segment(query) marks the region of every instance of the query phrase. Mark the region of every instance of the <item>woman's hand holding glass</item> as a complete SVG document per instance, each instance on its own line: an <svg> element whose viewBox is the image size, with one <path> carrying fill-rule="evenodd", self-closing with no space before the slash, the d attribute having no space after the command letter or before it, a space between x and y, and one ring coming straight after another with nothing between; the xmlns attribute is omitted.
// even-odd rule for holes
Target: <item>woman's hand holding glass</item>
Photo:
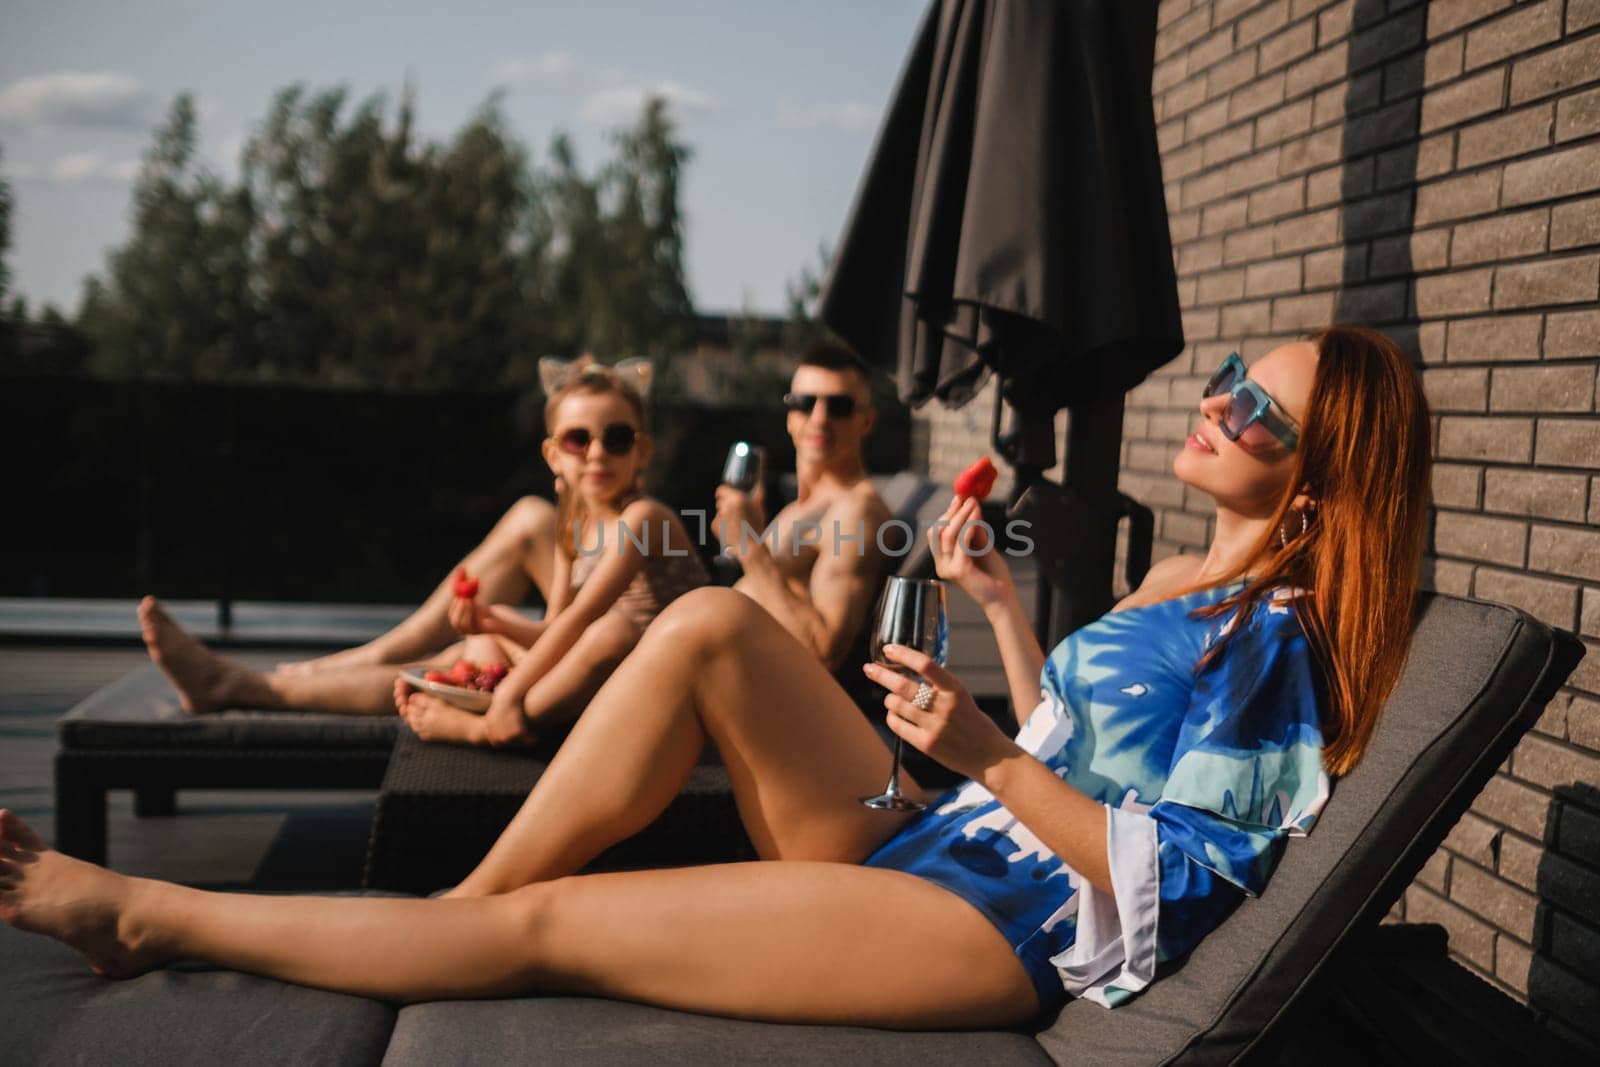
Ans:
<svg viewBox="0 0 1600 1067"><path fill-rule="evenodd" d="M956 497L935 525L928 529L928 539L938 576L959 586L986 612L1015 596L1015 590L1009 569L994 544L986 527L978 525L982 520L981 502L974 497Z"/></svg>
<svg viewBox="0 0 1600 1067"><path fill-rule="evenodd" d="M889 729L907 743L967 778L978 780L986 769L1018 751L1016 745L977 705L961 681L926 653L898 645L888 645L884 647L882 657L905 668L924 680L935 691L925 710L914 703L920 681L878 664L869 663L864 669L870 678L888 691L884 699Z"/></svg>

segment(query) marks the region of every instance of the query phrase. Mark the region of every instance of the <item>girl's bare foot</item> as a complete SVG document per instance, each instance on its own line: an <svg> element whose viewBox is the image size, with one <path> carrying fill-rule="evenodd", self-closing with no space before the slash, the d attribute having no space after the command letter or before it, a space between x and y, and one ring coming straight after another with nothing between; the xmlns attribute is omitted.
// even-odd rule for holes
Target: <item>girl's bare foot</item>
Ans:
<svg viewBox="0 0 1600 1067"><path fill-rule="evenodd" d="M417 691L403 675L396 678L393 689L393 693L396 712L404 716L405 706L411 695Z"/></svg>
<svg viewBox="0 0 1600 1067"><path fill-rule="evenodd" d="M164 672L177 690L182 708L193 715L212 712L231 705L274 707L276 699L270 688L251 671L212 652L185 631L165 610L155 598L146 596L138 607L142 636L152 661Z"/></svg>
<svg viewBox="0 0 1600 1067"><path fill-rule="evenodd" d="M480 745L488 744L482 716L456 707L428 693L412 692L409 697L400 707L400 713L410 728L423 740L433 742L447 742Z"/></svg>
<svg viewBox="0 0 1600 1067"><path fill-rule="evenodd" d="M16 814L0 809L0 920L20 929L52 937L83 953L94 972L106 977L129 977L160 965L170 957L143 935L131 914L145 883L67 856L48 848Z"/></svg>

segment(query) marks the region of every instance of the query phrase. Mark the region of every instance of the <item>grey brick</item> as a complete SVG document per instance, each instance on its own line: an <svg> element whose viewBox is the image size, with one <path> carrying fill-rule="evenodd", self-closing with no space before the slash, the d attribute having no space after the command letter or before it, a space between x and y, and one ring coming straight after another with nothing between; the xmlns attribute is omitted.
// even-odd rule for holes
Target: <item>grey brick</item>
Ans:
<svg viewBox="0 0 1600 1067"><path fill-rule="evenodd" d="M1334 208L1281 220L1274 225L1272 249L1275 254L1310 249L1335 244L1340 240L1340 212Z"/></svg>
<svg viewBox="0 0 1600 1067"><path fill-rule="evenodd" d="M1532 419L1476 416L1444 416L1440 421L1438 457L1444 459L1482 460L1512 463L1527 463L1533 456L1533 423Z"/></svg>
<svg viewBox="0 0 1600 1067"><path fill-rule="evenodd" d="M1229 266L1270 257L1274 249L1274 232L1272 227L1264 225L1228 234L1224 238L1221 254L1221 261Z"/></svg>
<svg viewBox="0 0 1600 1067"><path fill-rule="evenodd" d="M1447 227L1380 238L1372 242L1369 276L1375 278L1441 270L1449 264L1450 231Z"/></svg>
<svg viewBox="0 0 1600 1067"><path fill-rule="evenodd" d="M1528 995L1528 984L1533 954L1531 948L1502 932L1496 939L1494 976L1499 982L1513 991L1517 999L1525 1002Z"/></svg>
<svg viewBox="0 0 1600 1067"><path fill-rule="evenodd" d="M1253 128L1248 124L1228 128L1211 135L1202 142L1202 156L1204 164L1208 168L1237 158L1248 153L1253 146Z"/></svg>
<svg viewBox="0 0 1600 1067"><path fill-rule="evenodd" d="M1529 537L1529 565L1530 569L1600 582L1600 531L1535 524Z"/></svg>
<svg viewBox="0 0 1600 1067"><path fill-rule="evenodd" d="M1205 82L1203 74L1183 80L1167 90L1162 97L1163 119L1175 117L1202 103L1207 99Z"/></svg>
<svg viewBox="0 0 1600 1067"><path fill-rule="evenodd" d="M1540 846L1514 834L1502 834L1499 852L1498 872L1507 880L1528 889L1535 889L1538 866L1544 851Z"/></svg>
<svg viewBox="0 0 1600 1067"><path fill-rule="evenodd" d="M1316 26L1314 20L1305 20L1261 43L1259 53L1259 66L1262 71L1274 70L1312 52L1315 47Z"/></svg>
<svg viewBox="0 0 1600 1067"><path fill-rule="evenodd" d="M1215 0L1213 7L1213 16L1212 25L1221 26L1233 19L1261 1L1259 0Z"/></svg>
<svg viewBox="0 0 1600 1067"><path fill-rule="evenodd" d="M1162 153L1162 165L1165 179L1170 183L1197 173L1203 168L1203 149L1198 143L1174 151Z"/></svg>
<svg viewBox="0 0 1600 1067"><path fill-rule="evenodd" d="M1193 241L1180 247L1178 251L1177 272L1181 275L1195 274L1222 264L1223 241L1213 239Z"/></svg>
<svg viewBox="0 0 1600 1067"><path fill-rule="evenodd" d="M1600 751L1600 701L1581 697L1574 697L1568 712L1568 738L1574 743L1591 750Z"/></svg>
<svg viewBox="0 0 1600 1067"><path fill-rule="evenodd" d="M1286 93L1291 98L1346 79L1348 71L1348 42L1342 42L1331 48L1325 45L1312 56L1293 65L1286 71Z"/></svg>
<svg viewBox="0 0 1600 1067"><path fill-rule="evenodd" d="M1446 322L1424 322L1416 329L1416 353L1424 363L1435 364L1445 361Z"/></svg>
<svg viewBox="0 0 1600 1067"><path fill-rule="evenodd" d="M1345 203L1341 227L1346 238L1353 240L1397 231L1410 230L1413 226L1413 211L1411 189L1404 189Z"/></svg>
<svg viewBox="0 0 1600 1067"><path fill-rule="evenodd" d="M1600 419L1540 419L1536 463L1541 466L1572 467L1600 469Z"/></svg>
<svg viewBox="0 0 1600 1067"><path fill-rule="evenodd" d="M1352 25L1354 5L1353 0L1343 0L1318 14L1318 37L1319 45L1326 47L1329 42L1349 35Z"/></svg>
<svg viewBox="0 0 1600 1067"><path fill-rule="evenodd" d="M1400 53L1411 49L1423 39L1425 10L1418 8L1384 17L1375 14L1376 5L1364 5L1356 10L1370 17L1362 19L1363 27L1351 40L1351 71L1359 71L1383 62ZM1392 3L1388 9L1392 13L1406 5Z"/></svg>
<svg viewBox="0 0 1600 1067"><path fill-rule="evenodd" d="M1180 50L1186 45L1202 36L1210 27L1211 11L1203 5L1190 14L1158 32L1156 36L1154 56L1157 62Z"/></svg>
<svg viewBox="0 0 1600 1067"><path fill-rule="evenodd" d="M1493 271L1489 269L1469 270L1418 278L1415 283L1415 305L1422 318L1434 318L1483 312L1489 310Z"/></svg>
<svg viewBox="0 0 1600 1067"><path fill-rule="evenodd" d="M1600 189L1600 142L1546 153L1527 160L1510 163L1505 167L1503 192L1504 203L1508 206L1560 198L1594 189Z"/></svg>
<svg viewBox="0 0 1600 1067"><path fill-rule="evenodd" d="M1510 932L1524 941L1532 941L1536 897L1510 883L1501 880L1471 864L1458 864L1453 869L1450 890L1451 898L1499 928Z"/></svg>
<svg viewBox="0 0 1600 1067"><path fill-rule="evenodd" d="M1413 884L1405 892L1407 921L1417 923L1436 923L1446 928L1450 950L1487 972L1493 966L1493 954L1494 928L1463 909L1442 899L1426 888Z"/></svg>
<svg viewBox="0 0 1600 1067"><path fill-rule="evenodd" d="M1237 54L1233 57L1210 68L1206 73L1206 84L1208 96L1215 98L1249 81L1256 74L1256 50L1252 48Z"/></svg>
<svg viewBox="0 0 1600 1067"><path fill-rule="evenodd" d="M1595 367L1581 365L1556 365L1535 367L1497 368L1494 372L1490 407L1497 412L1523 411L1546 412L1587 412L1592 410L1595 384Z"/></svg>
<svg viewBox="0 0 1600 1067"><path fill-rule="evenodd" d="M1283 103L1285 99L1284 88L1285 77L1282 71L1259 79L1247 87L1235 91L1228 97L1230 121L1238 121L1258 115Z"/></svg>
<svg viewBox="0 0 1600 1067"><path fill-rule="evenodd" d="M1260 116L1256 121L1256 146L1262 147L1279 143L1287 139L1305 134L1312 128L1312 102L1306 98L1283 106Z"/></svg>
<svg viewBox="0 0 1600 1067"><path fill-rule="evenodd" d="M1300 290L1302 277L1300 260L1297 256L1251 264L1246 270L1245 291L1250 296L1271 295Z"/></svg>
<svg viewBox="0 0 1600 1067"><path fill-rule="evenodd" d="M1272 146L1252 153L1229 164L1223 172L1230 191L1244 191L1270 183L1279 177L1279 156L1282 149L1278 146Z"/></svg>
<svg viewBox="0 0 1600 1067"><path fill-rule="evenodd" d="M1162 539L1193 547L1204 547L1208 542L1208 520L1201 516L1182 512L1166 511L1162 517Z"/></svg>
<svg viewBox="0 0 1600 1067"><path fill-rule="evenodd" d="M1581 138L1600 131L1600 88L1561 98L1556 105L1555 139L1559 142Z"/></svg>
<svg viewBox="0 0 1600 1067"><path fill-rule="evenodd" d="M1600 782L1600 755L1581 751L1535 734L1529 734L1518 744L1513 757L1513 768L1518 777L1547 788L1577 782Z"/></svg>
<svg viewBox="0 0 1600 1067"><path fill-rule="evenodd" d="M1424 54L1424 73L1423 82L1425 87L1431 87L1459 75L1464 70L1464 56L1465 36L1457 36L1429 45Z"/></svg>
<svg viewBox="0 0 1600 1067"><path fill-rule="evenodd" d="M1479 507L1479 497L1484 471L1481 467L1448 463L1435 463L1431 473L1432 502L1437 506L1471 510Z"/></svg>
<svg viewBox="0 0 1600 1067"><path fill-rule="evenodd" d="M1242 47L1256 42L1284 27L1289 20L1289 7L1288 0L1277 0L1277 2L1267 4L1239 19L1235 31L1237 46Z"/></svg>
<svg viewBox="0 0 1600 1067"><path fill-rule="evenodd" d="M1452 237L1450 260L1454 267L1536 254L1545 251L1549 230L1549 214L1546 208L1539 208L1508 215L1500 215L1456 226Z"/></svg>
<svg viewBox="0 0 1600 1067"><path fill-rule="evenodd" d="M1442 848L1436 850L1425 863L1416 876L1415 881L1441 894L1447 892L1447 882L1451 859L1451 854Z"/></svg>
<svg viewBox="0 0 1600 1067"><path fill-rule="evenodd" d="M1127 470L1122 470L1119 474L1119 490L1149 507L1181 507L1183 495L1183 485L1170 475L1164 476Z"/></svg>
<svg viewBox="0 0 1600 1067"><path fill-rule="evenodd" d="M1278 170L1279 174L1286 176L1315 169L1340 161L1343 157L1343 131L1337 126L1315 131L1307 136L1286 142L1281 147Z"/></svg>
<svg viewBox="0 0 1600 1067"><path fill-rule="evenodd" d="M1342 187L1344 167L1335 166L1312 173L1306 177L1306 207L1310 209L1318 208L1341 201L1343 196Z"/></svg>
<svg viewBox="0 0 1600 1067"><path fill-rule="evenodd" d="M1559 204L1552 209L1551 238L1550 246L1553 251L1600 244L1600 197L1592 197L1584 200Z"/></svg>
<svg viewBox="0 0 1600 1067"><path fill-rule="evenodd" d="M1186 53L1187 71L1191 73L1202 71L1225 58L1233 52L1232 27L1225 27L1194 43Z"/></svg>
<svg viewBox="0 0 1600 1067"><path fill-rule="evenodd" d="M1429 406L1435 413L1450 412L1482 412L1486 410L1489 390L1489 368L1474 367L1463 369L1428 369L1423 371L1422 379Z"/></svg>
<svg viewBox="0 0 1600 1067"><path fill-rule="evenodd" d="M1516 62L1512 69L1510 96L1513 104L1556 93L1600 79L1600 36L1591 35L1555 49L1543 52Z"/></svg>
<svg viewBox="0 0 1600 1067"><path fill-rule="evenodd" d="M1171 239L1175 246L1194 240L1199 234L1200 214L1197 210L1188 212L1169 213L1169 230Z"/></svg>
<svg viewBox="0 0 1600 1067"><path fill-rule="evenodd" d="M1584 588L1582 596L1582 609L1580 623L1580 632L1588 636L1600 637L1600 589L1592 588Z"/></svg>
<svg viewBox="0 0 1600 1067"><path fill-rule="evenodd" d="M1523 154L1550 145L1555 121L1555 104L1546 103L1468 126L1458 132L1458 166L1464 169L1483 163Z"/></svg>
<svg viewBox="0 0 1600 1067"><path fill-rule="evenodd" d="M1244 270L1227 270L1207 274L1200 276L1196 300L1201 304L1215 304L1238 299L1244 295Z"/></svg>
<svg viewBox="0 0 1600 1067"><path fill-rule="evenodd" d="M1450 2L1429 4L1427 27L1427 34L1430 39L1440 37L1467 24L1478 21L1511 6L1513 0L1450 0Z"/></svg>
<svg viewBox="0 0 1600 1067"><path fill-rule="evenodd" d="M1300 331L1319 328L1333 321L1336 302L1335 294L1330 292L1277 298L1272 301L1271 329L1278 332Z"/></svg>
<svg viewBox="0 0 1600 1067"><path fill-rule="evenodd" d="M1181 321L1185 337L1191 340L1203 340L1218 337L1218 313L1216 309L1202 310L1191 309L1181 312Z"/></svg>
<svg viewBox="0 0 1600 1067"><path fill-rule="evenodd" d="M1524 470L1490 469L1484 475L1483 509L1487 511L1580 522L1584 521L1588 487L1585 475Z"/></svg>
<svg viewBox="0 0 1600 1067"><path fill-rule="evenodd" d="M1553 304L1590 302L1600 297L1600 254L1511 265L1500 266L1495 269L1494 308L1515 308Z"/></svg>
<svg viewBox="0 0 1600 1067"><path fill-rule="evenodd" d="M1448 132L1423 139L1418 146L1415 164L1415 180L1423 181L1450 173L1455 167L1454 158L1456 137L1454 132Z"/></svg>
<svg viewBox="0 0 1600 1067"><path fill-rule="evenodd" d="M1240 337L1265 333L1271 328L1271 305L1269 301L1264 300L1234 304L1223 308L1221 317L1223 333L1230 337Z"/></svg>
<svg viewBox="0 0 1600 1067"><path fill-rule="evenodd" d="M1600 355L1600 310L1553 313L1547 316L1544 343L1545 358L1588 357Z"/></svg>
<svg viewBox="0 0 1600 1067"><path fill-rule="evenodd" d="M1545 0L1536 4L1522 3L1517 10L1473 29L1466 37L1466 68L1472 69L1532 50L1540 45L1556 40L1561 34L1562 4L1559 0Z"/></svg>
<svg viewBox="0 0 1600 1067"><path fill-rule="evenodd" d="M1342 248L1333 248L1328 250L1305 254L1303 261L1304 287L1309 290L1337 286L1343 281L1345 274L1345 263L1349 250Z"/></svg>
<svg viewBox="0 0 1600 1067"><path fill-rule="evenodd" d="M1497 168L1486 171L1427 183L1418 188L1414 225L1423 226L1436 222L1484 214L1493 211L1499 206L1501 189L1501 173Z"/></svg>
<svg viewBox="0 0 1600 1067"><path fill-rule="evenodd" d="M1238 228L1246 222L1249 201L1247 197L1238 197L1233 199L1212 203L1202 209L1201 224L1201 232L1208 237Z"/></svg>
<svg viewBox="0 0 1600 1067"><path fill-rule="evenodd" d="M1221 129L1228 124L1228 97L1223 97L1191 111L1183 120L1183 126L1187 140L1191 142L1197 141Z"/></svg>
<svg viewBox="0 0 1600 1067"><path fill-rule="evenodd" d="M1465 597L1471 595L1471 585L1474 568L1471 564L1425 556L1419 580L1421 588L1446 594Z"/></svg>
<svg viewBox="0 0 1600 1067"><path fill-rule="evenodd" d="M1566 31L1568 35L1574 35L1577 31L1596 25L1600 25L1600 0L1569 0L1567 11Z"/></svg>
<svg viewBox="0 0 1600 1067"><path fill-rule="evenodd" d="M1419 131L1425 134L1499 110L1503 106L1505 97L1505 73L1503 69L1494 69L1430 92L1423 98Z"/></svg>
<svg viewBox="0 0 1600 1067"><path fill-rule="evenodd" d="M1378 284L1347 287L1337 302L1340 320L1358 324L1376 325L1395 322L1406 316L1408 286L1404 280Z"/></svg>
<svg viewBox="0 0 1600 1067"><path fill-rule="evenodd" d="M1391 104L1373 112L1351 117L1344 125L1344 146L1347 157L1357 157L1368 152L1396 145L1409 145L1415 141L1418 127L1418 100L1408 99Z"/></svg>
<svg viewBox="0 0 1600 1067"><path fill-rule="evenodd" d="M1588 694L1600 695L1600 643L1592 642L1585 642L1586 656L1574 669L1568 683L1571 688L1582 691ZM1591 777L1588 781L1600 781L1600 778Z"/></svg>
<svg viewBox="0 0 1600 1067"><path fill-rule="evenodd" d="M1509 777L1498 774L1492 778L1472 804L1472 810L1487 818L1535 839L1543 839L1550 800L1547 795Z"/></svg>
<svg viewBox="0 0 1600 1067"><path fill-rule="evenodd" d="M1503 829L1495 824L1469 812L1464 814L1443 840L1443 846L1456 856L1461 857L1481 866L1490 867L1494 865Z"/></svg>
<svg viewBox="0 0 1600 1067"><path fill-rule="evenodd" d="M1438 555L1517 567L1524 566L1528 533L1527 524L1520 521L1454 512L1442 511L1437 514L1434 529L1434 548Z"/></svg>
<svg viewBox="0 0 1600 1067"><path fill-rule="evenodd" d="M1539 356L1541 317L1536 315L1502 315L1479 319L1454 321L1449 324L1448 357L1451 362L1503 361L1508 360L1536 360Z"/></svg>
<svg viewBox="0 0 1600 1067"><path fill-rule="evenodd" d="M1571 630L1576 612L1578 587L1572 583L1480 567L1475 577L1474 594L1478 598L1505 603L1521 608L1550 625Z"/></svg>
<svg viewBox="0 0 1600 1067"><path fill-rule="evenodd" d="M1251 222L1261 222L1300 212L1304 209L1304 178L1295 178L1257 190L1249 195L1248 217Z"/></svg>

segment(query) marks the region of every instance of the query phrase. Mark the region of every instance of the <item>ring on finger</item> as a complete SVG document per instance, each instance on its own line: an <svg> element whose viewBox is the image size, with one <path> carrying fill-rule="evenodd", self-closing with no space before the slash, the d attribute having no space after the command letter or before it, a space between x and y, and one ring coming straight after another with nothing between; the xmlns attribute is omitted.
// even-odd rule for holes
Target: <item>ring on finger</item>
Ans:
<svg viewBox="0 0 1600 1067"><path fill-rule="evenodd" d="M920 683L911 701L916 708L922 711L928 710L932 703L937 691L930 685L926 683Z"/></svg>

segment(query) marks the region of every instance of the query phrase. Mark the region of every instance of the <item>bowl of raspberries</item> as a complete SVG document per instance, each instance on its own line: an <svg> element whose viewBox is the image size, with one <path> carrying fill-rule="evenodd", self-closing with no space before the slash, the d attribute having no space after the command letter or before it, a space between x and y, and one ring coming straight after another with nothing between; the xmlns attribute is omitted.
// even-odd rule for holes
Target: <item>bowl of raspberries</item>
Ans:
<svg viewBox="0 0 1600 1067"><path fill-rule="evenodd" d="M477 664L470 660L462 659L447 669L407 670L401 672L406 681L417 688L433 694L458 707L471 711L483 711L489 707L494 689L506 675L509 669L506 663Z"/></svg>

